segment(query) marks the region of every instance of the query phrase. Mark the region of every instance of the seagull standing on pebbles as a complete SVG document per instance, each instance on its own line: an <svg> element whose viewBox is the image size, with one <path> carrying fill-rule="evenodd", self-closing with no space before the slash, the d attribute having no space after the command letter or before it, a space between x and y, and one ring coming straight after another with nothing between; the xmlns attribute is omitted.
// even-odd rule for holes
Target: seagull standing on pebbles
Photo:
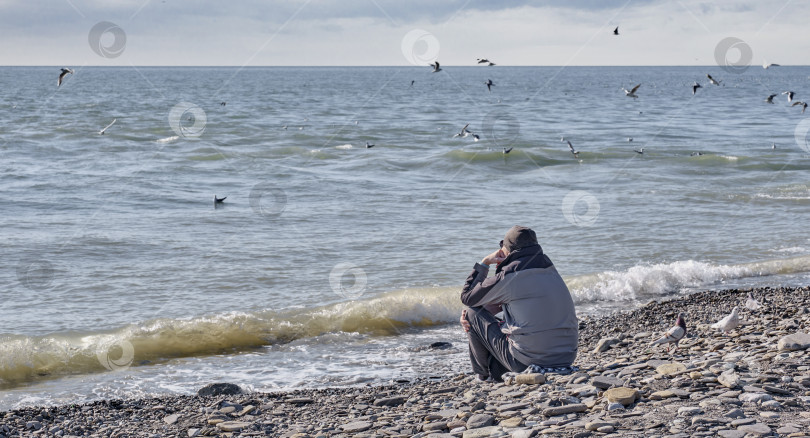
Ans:
<svg viewBox="0 0 810 438"><path fill-rule="evenodd" d="M731 313L722 319L711 326L712 328L721 330L724 332L728 332L734 329L740 325L740 320L738 311L738 307L734 307Z"/></svg>
<svg viewBox="0 0 810 438"><path fill-rule="evenodd" d="M721 81L716 80L709 74L707 74L707 78L710 80L711 84L719 86Z"/></svg>
<svg viewBox="0 0 810 438"><path fill-rule="evenodd" d="M773 98L777 96L777 94L770 94L764 101L770 104L774 104L773 99Z"/></svg>
<svg viewBox="0 0 810 438"><path fill-rule="evenodd" d="M638 84L630 90L628 91L627 89L623 88L622 89L625 93L627 97L638 98L638 97L635 93L639 88L641 84Z"/></svg>
<svg viewBox="0 0 810 438"><path fill-rule="evenodd" d="M433 73L435 73L441 71L440 65L438 61L434 61L436 62L430 64L431 67L433 67Z"/></svg>
<svg viewBox="0 0 810 438"><path fill-rule="evenodd" d="M751 292L749 292L745 303L745 307L753 311L760 309L761 305L753 296Z"/></svg>
<svg viewBox="0 0 810 438"><path fill-rule="evenodd" d="M669 353L670 344L675 344L673 349L677 349L679 341L684 338L687 332L687 328L685 323L684 314L680 313L677 318L675 325L668 330L662 337L650 343L650 347L661 344L667 344L667 350Z"/></svg>
<svg viewBox="0 0 810 438"><path fill-rule="evenodd" d="M63 81L64 77L68 74L72 74L75 72L71 69L67 68L62 68L60 74L58 78L57 85L59 87Z"/></svg>

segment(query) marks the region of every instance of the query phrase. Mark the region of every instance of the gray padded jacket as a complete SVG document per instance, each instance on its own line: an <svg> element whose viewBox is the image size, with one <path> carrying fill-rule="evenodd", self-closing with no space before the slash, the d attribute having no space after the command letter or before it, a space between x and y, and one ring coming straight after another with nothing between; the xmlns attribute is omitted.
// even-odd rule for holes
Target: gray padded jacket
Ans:
<svg viewBox="0 0 810 438"><path fill-rule="evenodd" d="M547 367L570 366L576 358L578 339L578 322L573 301L568 288L548 257L543 252L539 244L513 251L498 267L494 276L487 278L489 267L477 264L467 280L461 295L461 302L470 307L501 305L505 319L500 328L508 337L511 352L516 359L528 366L532 364Z"/></svg>

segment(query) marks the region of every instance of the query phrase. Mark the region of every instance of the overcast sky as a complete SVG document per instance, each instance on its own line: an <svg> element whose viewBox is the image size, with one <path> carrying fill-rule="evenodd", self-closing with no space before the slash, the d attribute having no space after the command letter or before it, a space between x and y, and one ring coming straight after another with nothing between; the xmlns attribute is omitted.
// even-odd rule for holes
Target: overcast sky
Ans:
<svg viewBox="0 0 810 438"><path fill-rule="evenodd" d="M732 64L748 61L757 66L765 61L787 65L810 65L809 2L805 0L735 0L713 1L679 0L583 0L579 1L387 0L53 0L45 2L26 0L0 0L0 65L53 65L78 67L88 65L249 65L253 66L332 65L424 65L437 58L443 65L471 65L481 56L503 65L715 65L715 50L720 43L722 58ZM620 36L611 34L618 25Z"/></svg>

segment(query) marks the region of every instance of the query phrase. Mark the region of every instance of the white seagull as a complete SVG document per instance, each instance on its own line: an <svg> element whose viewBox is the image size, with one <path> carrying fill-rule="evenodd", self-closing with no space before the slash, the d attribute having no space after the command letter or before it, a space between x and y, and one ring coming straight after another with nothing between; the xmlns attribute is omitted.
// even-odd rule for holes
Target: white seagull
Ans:
<svg viewBox="0 0 810 438"><path fill-rule="evenodd" d="M460 132L454 135L453 138L461 137L464 138L468 136L471 132L470 133L467 129L469 125L469 123L462 128Z"/></svg>
<svg viewBox="0 0 810 438"><path fill-rule="evenodd" d="M761 305L753 296L751 292L749 292L744 306L750 310L754 311L758 310L761 306Z"/></svg>
<svg viewBox="0 0 810 438"><path fill-rule="evenodd" d="M430 66L434 68L433 73L435 73L441 71L440 65L438 61L434 61L436 62L430 64Z"/></svg>
<svg viewBox="0 0 810 438"><path fill-rule="evenodd" d="M683 313L680 313L677 318L675 325L668 330L662 337L650 343L650 347L661 344L675 344L674 349L677 349L679 341L684 338L687 332L687 328L685 322ZM667 351L669 352L670 345L667 345Z"/></svg>
<svg viewBox="0 0 810 438"><path fill-rule="evenodd" d="M630 90L628 91L627 89L623 88L622 89L625 93L627 97L638 98L638 97L635 93L639 88L641 84L638 84Z"/></svg>
<svg viewBox="0 0 810 438"><path fill-rule="evenodd" d="M710 80L711 84L719 86L721 81L716 80L709 74L707 74L707 78Z"/></svg>
<svg viewBox="0 0 810 438"><path fill-rule="evenodd" d="M104 135L105 131L109 128L114 124L116 123L117 119L114 119L114 120L100 131L99 130L99 135Z"/></svg>
<svg viewBox="0 0 810 438"><path fill-rule="evenodd" d="M781 94L787 95L788 103L791 103L795 94L793 91L785 91Z"/></svg>
<svg viewBox="0 0 810 438"><path fill-rule="evenodd" d="M734 307L731 313L722 319L711 326L712 328L721 330L724 332L728 332L734 329L740 325L740 320L738 311L738 307Z"/></svg>
<svg viewBox="0 0 810 438"><path fill-rule="evenodd" d="M638 150L634 150L635 152L639 154L643 154L644 153L644 149L643 147Z"/></svg>
<svg viewBox="0 0 810 438"><path fill-rule="evenodd" d="M68 74L72 74L75 72L71 69L67 68L62 68L60 74L58 78L57 85L59 87L63 81L64 77Z"/></svg>

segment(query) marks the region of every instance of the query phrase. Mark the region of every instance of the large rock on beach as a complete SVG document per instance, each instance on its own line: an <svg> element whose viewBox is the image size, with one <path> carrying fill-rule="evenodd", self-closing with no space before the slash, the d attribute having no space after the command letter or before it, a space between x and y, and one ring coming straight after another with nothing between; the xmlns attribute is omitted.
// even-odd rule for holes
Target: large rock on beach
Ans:
<svg viewBox="0 0 810 438"><path fill-rule="evenodd" d="M778 342L777 346L780 351L790 351L805 350L810 348L810 334L798 332L794 334L785 336L781 338Z"/></svg>
<svg viewBox="0 0 810 438"><path fill-rule="evenodd" d="M213 383L206 386L197 391L197 395L202 396L236 395L243 393L241 389L238 385L229 383Z"/></svg>
<svg viewBox="0 0 810 438"><path fill-rule="evenodd" d="M607 400L613 403L618 403L627 406L632 404L638 399L639 395L638 390L632 388L622 387L613 388L606 391L605 396Z"/></svg>

